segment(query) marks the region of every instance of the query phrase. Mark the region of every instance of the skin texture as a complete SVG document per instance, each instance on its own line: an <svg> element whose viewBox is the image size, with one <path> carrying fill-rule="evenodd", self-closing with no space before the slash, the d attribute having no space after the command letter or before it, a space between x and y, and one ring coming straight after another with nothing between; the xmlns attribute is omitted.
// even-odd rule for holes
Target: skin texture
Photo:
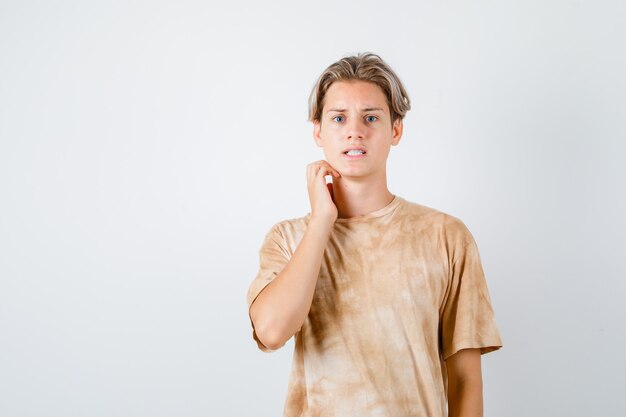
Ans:
<svg viewBox="0 0 626 417"><path fill-rule="evenodd" d="M320 121L314 121L313 137L316 144L324 150L325 159L310 163L306 168L307 187L311 208L311 220L303 237L286 267L260 293L250 307L250 315L258 337L265 346L273 350L280 348L301 328L310 310L325 248L336 219L363 215L385 207L394 197L387 187L386 162L391 146L397 146L402 136L403 126L401 118L392 123L388 104L381 88L372 83L362 81L334 82L327 91ZM448 375L448 402L450 417L473 417L482 416L482 383L480 353L479 349L464 349L451 356L446 362ZM344 152L349 148L361 148L367 152L363 157L356 159L347 158ZM330 174L333 183L326 184L325 178Z"/></svg>
<svg viewBox="0 0 626 417"><path fill-rule="evenodd" d="M481 356L479 349L463 349L451 356L446 362L448 377L448 397L449 417L483 417L482 385Z"/></svg>

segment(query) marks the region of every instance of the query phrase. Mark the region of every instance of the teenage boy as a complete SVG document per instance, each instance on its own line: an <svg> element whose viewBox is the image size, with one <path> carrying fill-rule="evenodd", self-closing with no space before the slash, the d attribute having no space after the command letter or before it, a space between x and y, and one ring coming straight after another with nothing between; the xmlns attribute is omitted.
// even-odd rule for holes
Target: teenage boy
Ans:
<svg viewBox="0 0 626 417"><path fill-rule="evenodd" d="M262 352L275 351L295 335L295 347L284 412L284 417L317 416L323 417L384 416L395 417L482 416L481 355L502 346L476 244L465 224L456 217L392 194L387 188L386 163L390 147L398 144L402 135L404 117L411 105L405 90L395 73L378 55L368 53L344 58L330 65L319 78L311 94L309 112L315 143L324 150L325 159L307 165L307 184L311 210L306 216L279 222L268 231L259 253L261 266L247 293L253 336ZM326 185L326 176L333 180Z"/></svg>

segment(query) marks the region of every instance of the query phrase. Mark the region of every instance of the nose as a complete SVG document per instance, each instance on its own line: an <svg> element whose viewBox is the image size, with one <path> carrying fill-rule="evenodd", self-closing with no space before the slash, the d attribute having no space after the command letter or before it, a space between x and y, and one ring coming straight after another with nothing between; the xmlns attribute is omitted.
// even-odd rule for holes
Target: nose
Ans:
<svg viewBox="0 0 626 417"><path fill-rule="evenodd" d="M347 127L347 140L354 139L363 139L364 135L363 127L360 120L357 118L352 118L352 120L348 122Z"/></svg>

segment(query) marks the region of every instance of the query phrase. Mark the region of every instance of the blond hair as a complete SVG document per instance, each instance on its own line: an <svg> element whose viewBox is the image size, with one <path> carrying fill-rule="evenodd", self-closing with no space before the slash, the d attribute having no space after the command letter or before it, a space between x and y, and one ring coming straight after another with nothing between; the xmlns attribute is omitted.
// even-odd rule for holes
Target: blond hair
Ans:
<svg viewBox="0 0 626 417"><path fill-rule="evenodd" d="M392 124L397 119L403 119L406 113L410 108L410 102L407 92L395 72L377 55L373 53L366 52L353 56L348 56L343 58L327 67L318 79L309 96L309 108L308 121L320 121L326 93L331 85L337 81L359 80L374 83L381 88L386 97Z"/></svg>

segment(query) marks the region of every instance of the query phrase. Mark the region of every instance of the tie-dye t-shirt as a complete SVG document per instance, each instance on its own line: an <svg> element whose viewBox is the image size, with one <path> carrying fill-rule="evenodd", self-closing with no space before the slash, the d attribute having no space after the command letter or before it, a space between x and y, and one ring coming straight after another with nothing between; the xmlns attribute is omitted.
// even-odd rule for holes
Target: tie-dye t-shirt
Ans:
<svg viewBox="0 0 626 417"><path fill-rule="evenodd" d="M446 416L447 374L444 360L463 348L479 348L485 353L498 349L502 345L476 244L470 232L461 220L440 211L395 196L387 206L366 215L336 219L325 251L310 311L302 327L296 334L292 365L284 411L284 417L325 417L384 416L389 417ZM260 268L247 293L248 308L258 295L286 265L304 234L310 218L310 213L303 217L276 223L267 234L260 250ZM272 352L259 341L252 324L252 335L261 351Z"/></svg>

